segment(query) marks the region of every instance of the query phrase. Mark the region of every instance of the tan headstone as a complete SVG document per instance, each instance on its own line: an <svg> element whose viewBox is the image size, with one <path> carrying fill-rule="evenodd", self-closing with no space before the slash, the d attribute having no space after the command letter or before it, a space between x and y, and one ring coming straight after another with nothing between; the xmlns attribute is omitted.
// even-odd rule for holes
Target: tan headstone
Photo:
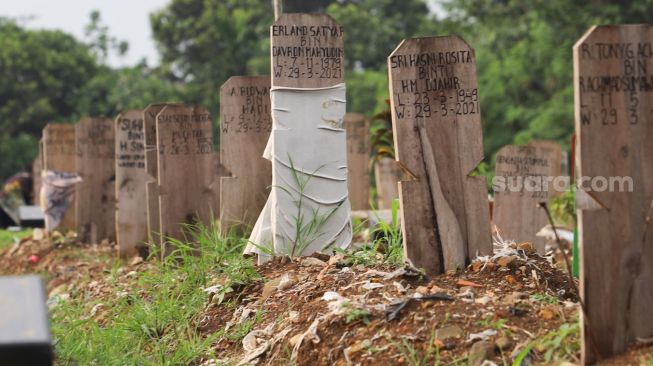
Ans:
<svg viewBox="0 0 653 366"><path fill-rule="evenodd" d="M548 203L550 199L563 190L566 186L562 170L562 150L557 142L540 140L532 142L524 146L507 145L501 148L497 154L496 160L495 179L498 183L495 187L493 223L497 226L503 239L519 242L532 242L540 254L544 254L546 239L536 236L536 232L549 223L545 211L537 206L540 202Z"/></svg>
<svg viewBox="0 0 653 366"><path fill-rule="evenodd" d="M145 192L145 187L149 177L145 169L143 119L143 110L131 110L121 113L117 118L115 127L116 181L116 239L119 256L124 257L131 257L139 254L139 249L145 247L148 238L147 233L147 202Z"/></svg>
<svg viewBox="0 0 653 366"><path fill-rule="evenodd" d="M77 171L75 164L75 124L49 123L43 130L43 170L47 170L71 173L76 173ZM66 229L75 230L77 226L76 221L74 195L57 229L61 230Z"/></svg>
<svg viewBox="0 0 653 366"><path fill-rule="evenodd" d="M242 229L253 226L267 199L272 180L271 163L262 156L269 137L272 126L270 110L270 76L235 76L226 81L220 89L220 152L221 166L230 172L230 176L222 177L220 183L220 220L223 234L233 229Z"/></svg>
<svg viewBox="0 0 653 366"><path fill-rule="evenodd" d="M211 116L205 108L180 105L167 105L156 116L156 128L158 155L158 172L160 229L165 238L169 237L180 240L191 240L184 237L183 226L187 224L201 223L206 226L212 225L212 219L217 214L213 212L214 196L217 192L215 173ZM163 255L168 254L170 249L164 239Z"/></svg>
<svg viewBox="0 0 653 366"><path fill-rule="evenodd" d="M377 196L377 201L378 209L383 210L387 210L391 209L393 200L399 198L398 184L401 180L402 176L401 170L397 163L393 158L385 157L376 161L374 167Z"/></svg>
<svg viewBox="0 0 653 366"><path fill-rule="evenodd" d="M581 295L587 307L587 315L582 326L582 363L587 364L623 352L639 338L647 339L653 336L653 318L651 311L653 296L653 70L653 30L652 25L612 25L592 27L574 46L575 126L577 138L576 160L578 164L577 177L583 180L577 194L577 202L581 256Z"/></svg>
<svg viewBox="0 0 653 366"><path fill-rule="evenodd" d="M76 156L75 160L77 171L83 180L76 187L75 197L77 232L79 240L86 243L98 243L104 239L115 240L115 159L114 122L108 118L92 118L88 117L82 119L75 126Z"/></svg>
<svg viewBox="0 0 653 366"><path fill-rule="evenodd" d="M464 267L471 258L492 252L486 183L483 177L473 177L469 175L483 159L482 135L474 50L461 38L455 36L418 38L404 40L388 58L392 115L396 157L415 179L401 182L399 191L401 203L405 253L408 259L431 274Z"/></svg>
<svg viewBox="0 0 653 366"><path fill-rule="evenodd" d="M343 30L331 17L321 14L285 13L280 16L271 27L271 51L272 73L272 85L276 87L315 88L332 86L344 82L344 53Z"/></svg>
<svg viewBox="0 0 653 366"><path fill-rule="evenodd" d="M347 134L347 146L348 186L350 203L353 210L367 210L369 206L370 171L369 173L370 155L369 126L369 121L364 115L357 113L347 113L344 120L344 124Z"/></svg>

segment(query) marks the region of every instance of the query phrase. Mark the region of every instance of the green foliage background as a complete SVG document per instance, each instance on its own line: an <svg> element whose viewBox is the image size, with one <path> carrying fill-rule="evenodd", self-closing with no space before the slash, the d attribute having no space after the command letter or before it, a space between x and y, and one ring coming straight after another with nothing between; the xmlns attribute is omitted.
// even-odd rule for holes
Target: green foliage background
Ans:
<svg viewBox="0 0 653 366"><path fill-rule="evenodd" d="M41 130L48 122L73 122L85 115L115 116L123 109L142 108L151 102L174 101L202 104L218 117L220 85L231 75L269 74L269 26L273 19L272 0L171 0L168 5L150 16L152 31L163 62L154 67L145 63L123 68L111 68L106 62L108 54L128 52L128 43L113 38L97 12L90 15L87 36L82 41L60 31L30 30L10 19L0 18L0 180L27 167L35 157ZM535 138L556 139L566 146L573 129L572 48L575 41L593 24L639 23L653 20L653 0L627 1L585 0L285 0L283 9L288 12L327 12L345 28L348 110L372 116L385 108L388 94L386 58L403 38L433 35L460 34L476 49L486 156L491 157L501 146L511 143L524 143Z"/></svg>

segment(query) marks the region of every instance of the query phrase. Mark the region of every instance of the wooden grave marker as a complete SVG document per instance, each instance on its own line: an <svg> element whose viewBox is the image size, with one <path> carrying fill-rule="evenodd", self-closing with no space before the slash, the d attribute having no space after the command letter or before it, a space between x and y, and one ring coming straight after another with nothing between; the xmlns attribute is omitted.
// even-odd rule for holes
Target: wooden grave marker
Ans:
<svg viewBox="0 0 653 366"><path fill-rule="evenodd" d="M42 181L41 173L43 168L43 138L41 138L39 142L39 147L37 155L32 163L32 205L40 206L40 192Z"/></svg>
<svg viewBox="0 0 653 366"><path fill-rule="evenodd" d="M463 40L456 36L407 39L403 41L388 58L392 116L396 156L413 180L399 182L405 253L408 260L432 274L463 267L477 255L491 254L492 250L486 183L483 177L473 177L469 175L483 159L482 135L474 50Z"/></svg>
<svg viewBox="0 0 653 366"><path fill-rule="evenodd" d="M347 134L347 147L348 185L349 197L352 210L365 210L369 209L370 175L369 171L370 155L369 126L369 121L363 114L355 113L347 113L344 120L344 124Z"/></svg>
<svg viewBox="0 0 653 366"><path fill-rule="evenodd" d="M220 93L220 163L223 168L230 172L230 176L220 177L220 217L222 233L226 233L233 229L241 230L253 225L266 202L272 180L271 163L262 156L269 138L272 125L270 105L270 76L235 76L230 78L221 86Z"/></svg>
<svg viewBox="0 0 653 366"><path fill-rule="evenodd" d="M76 163L75 143L75 124L63 123L51 123L46 125L43 131L43 170L57 171L71 173L77 173ZM76 224L75 203L75 195L73 195L71 202L59 224L59 229L68 229L73 230L77 228Z"/></svg>
<svg viewBox="0 0 653 366"><path fill-rule="evenodd" d="M161 245L160 230L159 196L158 173L158 156L156 126L156 117L167 104L163 103L151 104L144 109L143 114L145 158L145 167L148 178L146 183L145 190L147 212L146 216L147 224L148 239L155 243Z"/></svg>
<svg viewBox="0 0 653 366"><path fill-rule="evenodd" d="M582 364L591 364L602 358L609 357L623 352L639 338L647 339L653 336L653 317L650 310L653 300L653 106L653 25L610 25L592 27L573 47L577 149L576 153L578 185L577 202L581 256L581 296L587 306L582 329Z"/></svg>
<svg viewBox="0 0 653 366"><path fill-rule="evenodd" d="M145 159L143 123L143 110L130 110L122 113L117 117L115 127L116 193L116 240L119 256L124 257L132 257L138 254L145 247L148 238L147 225L147 203L145 187L148 181L148 177L145 167Z"/></svg>
<svg viewBox="0 0 653 366"><path fill-rule="evenodd" d="M306 255L326 249L345 248L350 245L352 233L349 201L347 195L347 176L346 135L343 125L346 103L344 80L344 41L342 27L326 14L285 13L281 15L270 28L272 88L271 98L276 107L272 112L274 120L270 148L266 157L272 161L272 189L268 200L254 228L250 241L259 245L273 244L275 254ZM309 220L322 222L310 235L305 234ZM259 262L267 255L250 244L245 252L259 252ZM302 216L298 221L290 218ZM298 212L311 214L300 216ZM302 241L301 248L295 246Z"/></svg>
<svg viewBox="0 0 653 366"><path fill-rule="evenodd" d="M80 120L75 126L76 154L75 164L82 181L77 185L75 194L76 220L78 239L86 243L98 243L102 240L107 239L111 241L115 240L115 136L114 123L110 118L98 117L88 117Z"/></svg>
<svg viewBox="0 0 653 366"><path fill-rule="evenodd" d="M208 226L212 224L211 220L214 216L214 195L218 193L215 172L211 115L205 108L181 105L167 105L156 116L156 132L158 155L157 168L158 172L160 231L165 237L184 240L183 224L199 223ZM162 256L170 253L170 246L163 240Z"/></svg>
<svg viewBox="0 0 653 366"><path fill-rule="evenodd" d="M391 209L393 200L399 198L398 185L402 178L402 170L394 159L388 157L384 157L376 161L374 168L375 178L377 193L377 201L378 209L383 210L387 210Z"/></svg>
<svg viewBox="0 0 653 366"><path fill-rule="evenodd" d="M549 223L545 211L537 206L540 202L548 203L551 198L566 188L566 183L563 176L562 165L562 150L559 144L553 141L538 140L523 146L511 145L504 146L497 153L495 175L501 182L495 186L493 222L497 227L503 239L519 242L532 242L539 254L544 254L546 240L540 237L536 237L536 233Z"/></svg>

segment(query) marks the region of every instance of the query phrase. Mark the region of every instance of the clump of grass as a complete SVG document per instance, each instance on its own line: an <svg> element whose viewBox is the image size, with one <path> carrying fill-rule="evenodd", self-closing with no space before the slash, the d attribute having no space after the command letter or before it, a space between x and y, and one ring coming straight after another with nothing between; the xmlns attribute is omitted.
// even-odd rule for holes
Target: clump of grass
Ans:
<svg viewBox="0 0 653 366"><path fill-rule="evenodd" d="M345 312L345 321L347 324L358 321L362 321L366 325L370 323L370 313L367 309L360 307L356 306L348 301L344 301L341 306Z"/></svg>
<svg viewBox="0 0 653 366"><path fill-rule="evenodd" d="M11 246L17 241L31 234L31 229L23 229L19 231L11 231L0 229L0 249Z"/></svg>
<svg viewBox="0 0 653 366"><path fill-rule="evenodd" d="M185 228L187 241L168 239L175 249L160 264L145 272L140 272L125 283L118 281L106 281L106 285L111 287L111 293L127 292L126 296L115 297L95 301L83 292L67 301L59 303L52 311L52 327L58 362L62 364L99 365L181 365L191 364L202 357L212 357L210 346L221 337L241 338L247 327L205 335L199 334L198 325L209 296L202 290L219 276L227 288L235 288L245 284L258 276L252 263L241 255L246 240L233 236L223 237L219 236L219 228L214 226L190 225ZM104 302L104 321L97 321L89 313L97 301ZM157 248L152 244L151 260L158 258Z"/></svg>
<svg viewBox="0 0 653 366"><path fill-rule="evenodd" d="M562 324L557 330L549 332L543 336L536 339L524 347L512 363L513 366L519 366L533 349L543 354L544 363L549 364L556 360L571 360L578 361L577 356L580 350L580 326L578 322Z"/></svg>
<svg viewBox="0 0 653 366"><path fill-rule="evenodd" d="M413 366L439 365L441 364L440 357L440 350L435 341L435 330L432 330L430 338L426 345L425 349L419 349L414 346L413 342L409 341L406 337L402 337L399 341L391 339L389 339L390 343L394 346L407 364Z"/></svg>

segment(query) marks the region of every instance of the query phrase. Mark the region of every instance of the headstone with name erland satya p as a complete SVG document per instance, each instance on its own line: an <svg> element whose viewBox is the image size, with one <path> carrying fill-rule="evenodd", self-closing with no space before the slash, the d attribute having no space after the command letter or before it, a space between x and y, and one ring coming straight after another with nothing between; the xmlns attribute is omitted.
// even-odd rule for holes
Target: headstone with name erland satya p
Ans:
<svg viewBox="0 0 653 366"><path fill-rule="evenodd" d="M182 105L167 105L156 115L156 132L158 155L157 169L158 173L160 228L162 237L162 255L168 255L172 249L168 239L185 240L184 226L199 224L206 226L213 225L215 196L218 192L213 147L213 128L211 116L205 108Z"/></svg>
<svg viewBox="0 0 653 366"><path fill-rule="evenodd" d="M117 117L115 128L116 190L116 239L119 256L124 257L131 257L139 254L139 249L144 248L148 239L147 232L147 205L145 188L148 178L145 168L143 121L143 110L130 110L122 113Z"/></svg>
<svg viewBox="0 0 653 366"><path fill-rule="evenodd" d="M75 125L68 123L49 123L43 130L43 171L53 171L69 173L77 173L76 163L75 150ZM60 230L66 229L75 230L76 226L74 195L59 225Z"/></svg>
<svg viewBox="0 0 653 366"><path fill-rule="evenodd" d="M582 332L582 363L587 364L621 353L640 339L650 339L653 335L653 317L650 312L653 299L653 142L653 25L610 25L592 27L573 47L577 149L575 154L578 167L576 174L580 187L576 191L581 255L581 296L586 306Z"/></svg>
<svg viewBox="0 0 653 366"><path fill-rule="evenodd" d="M269 254L294 256L311 254L317 251L331 251L336 248L347 248L351 242L352 232L347 184L346 134L343 124L346 107L344 76L344 48L342 28L328 15L287 13L280 16L270 29L272 86L271 92L273 127L265 155L272 163L272 178L271 193L250 237L251 244L244 251L258 253L260 263L269 258Z"/></svg>
<svg viewBox="0 0 653 366"><path fill-rule="evenodd" d="M557 142L538 140L523 146L509 145L500 149L496 157L494 195L493 222L504 240L513 240L517 242L532 242L538 253L544 254L546 241L543 237L536 237L536 233L549 223L545 211L537 205L541 203L548 203L550 199L567 188L562 169L562 150Z"/></svg>
<svg viewBox="0 0 653 366"><path fill-rule="evenodd" d="M80 241L87 243L98 243L104 239L115 240L115 143L114 122L108 118L93 118L89 117L81 119L75 126L76 156L75 160L77 172L83 180L77 184L75 195L77 234Z"/></svg>
<svg viewBox="0 0 653 366"><path fill-rule="evenodd" d="M472 259L492 252L487 192L485 178L469 176L483 158L479 95L476 78L475 51L461 38L453 36L408 39L403 41L388 58L392 113L396 158L414 179L400 182L400 194L405 252L408 259L431 274L462 268Z"/></svg>
<svg viewBox="0 0 653 366"><path fill-rule="evenodd" d="M349 199L351 203L352 210L365 210L369 209L370 175L369 169L370 159L369 121L363 114L355 113L346 113L344 121L344 125L347 132L347 154L348 178Z"/></svg>
<svg viewBox="0 0 653 366"><path fill-rule="evenodd" d="M270 106L270 76L234 76L227 80L220 89L220 156L221 164L230 174L220 179L220 220L223 233L233 230L242 230L253 225L266 202L272 180L271 162L263 158L263 153L268 140L272 126Z"/></svg>

